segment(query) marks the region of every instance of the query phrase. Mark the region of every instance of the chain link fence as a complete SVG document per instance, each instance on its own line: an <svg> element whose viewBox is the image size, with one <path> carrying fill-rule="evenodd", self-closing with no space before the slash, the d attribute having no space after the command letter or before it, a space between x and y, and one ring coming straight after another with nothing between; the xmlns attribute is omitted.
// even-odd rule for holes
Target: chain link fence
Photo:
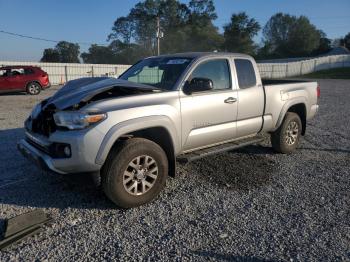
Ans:
<svg viewBox="0 0 350 262"><path fill-rule="evenodd" d="M117 77L130 67L130 65L120 65L98 64L85 64L63 63L51 63L23 62L0 61L0 66L19 65L31 65L40 67L49 74L50 81L52 85L63 84L67 81L83 77L91 77L106 76ZM279 62L277 59L276 62L258 62L258 67L262 78L269 79L294 77L326 69L342 67L350 67L350 55L335 55L331 56L327 56L307 59L301 61Z"/></svg>

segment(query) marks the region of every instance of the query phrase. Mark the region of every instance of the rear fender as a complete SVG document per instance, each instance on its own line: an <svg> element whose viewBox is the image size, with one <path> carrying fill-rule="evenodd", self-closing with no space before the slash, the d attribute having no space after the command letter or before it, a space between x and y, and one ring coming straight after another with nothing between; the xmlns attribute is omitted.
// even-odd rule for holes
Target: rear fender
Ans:
<svg viewBox="0 0 350 262"><path fill-rule="evenodd" d="M280 113L274 129L271 131L274 131L278 129L281 125L286 114L291 107L298 104L304 104L304 105L306 109L306 115L308 115L308 109L306 105L307 105L307 99L303 97L298 97L291 100L288 100L284 105Z"/></svg>

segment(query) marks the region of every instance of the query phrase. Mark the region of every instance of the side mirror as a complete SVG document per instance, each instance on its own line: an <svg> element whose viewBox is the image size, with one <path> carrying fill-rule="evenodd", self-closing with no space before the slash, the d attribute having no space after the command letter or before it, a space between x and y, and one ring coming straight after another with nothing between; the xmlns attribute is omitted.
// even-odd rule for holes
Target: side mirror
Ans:
<svg viewBox="0 0 350 262"><path fill-rule="evenodd" d="M197 92L208 91L213 89L213 82L211 79L205 78L193 78L189 83L188 81L184 88L184 92L187 94L193 94L191 93Z"/></svg>

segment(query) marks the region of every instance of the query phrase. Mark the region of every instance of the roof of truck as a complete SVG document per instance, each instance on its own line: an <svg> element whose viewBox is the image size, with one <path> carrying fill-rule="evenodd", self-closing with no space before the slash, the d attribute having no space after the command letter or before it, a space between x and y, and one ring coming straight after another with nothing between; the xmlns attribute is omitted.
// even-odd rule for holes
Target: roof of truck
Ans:
<svg viewBox="0 0 350 262"><path fill-rule="evenodd" d="M185 53L166 54L158 56L161 57L181 57L196 58L214 56L232 56L239 57L252 58L251 56L244 54L238 53L220 52L183 52ZM153 57L155 57L154 55Z"/></svg>

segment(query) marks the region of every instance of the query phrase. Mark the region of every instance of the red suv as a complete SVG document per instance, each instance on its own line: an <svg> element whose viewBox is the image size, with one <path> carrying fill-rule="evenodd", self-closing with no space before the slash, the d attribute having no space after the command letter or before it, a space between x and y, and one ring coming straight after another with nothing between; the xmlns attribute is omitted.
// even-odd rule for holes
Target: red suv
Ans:
<svg viewBox="0 0 350 262"><path fill-rule="evenodd" d="M47 73L38 67L30 66L8 66L4 67L0 67L0 93L7 92L26 91L28 94L35 95L39 94L41 90L50 87L50 82Z"/></svg>

